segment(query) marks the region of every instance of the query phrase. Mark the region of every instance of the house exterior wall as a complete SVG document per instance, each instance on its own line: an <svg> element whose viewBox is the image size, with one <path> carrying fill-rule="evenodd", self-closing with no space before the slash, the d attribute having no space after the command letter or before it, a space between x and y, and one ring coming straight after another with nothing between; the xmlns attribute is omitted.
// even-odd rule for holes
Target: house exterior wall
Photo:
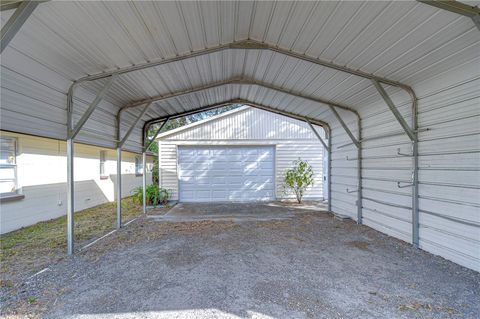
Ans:
<svg viewBox="0 0 480 319"><path fill-rule="evenodd" d="M1 203L1 219L0 232L5 233L39 222L66 215L67 196L66 175L67 171L66 152L66 143L63 141L7 132L0 132L1 136L17 138L17 190L26 197L20 200ZM75 184L75 212L104 203L114 201L116 186L116 154L114 150L80 144L75 144L74 174ZM142 184L142 177L135 174L135 158L137 154L123 151L122 158L122 196L126 197L130 196L133 189ZM100 178L100 151L105 151L105 178ZM151 183L153 177L148 172L147 177L147 183ZM153 163L150 156L147 163Z"/></svg>
<svg viewBox="0 0 480 319"><path fill-rule="evenodd" d="M253 108L245 108L241 110L235 110L228 114L221 115L216 119L199 124L187 129L166 135L160 136L159 146L160 186L172 190L172 199L178 199L177 150L178 145L270 145L275 146L275 170L276 198L294 198L293 194L285 194L283 184L283 175L286 169L291 167L293 161L299 158L306 160L313 166L315 182L313 187L308 190L305 196L306 199L323 199L324 195L323 184L323 147L306 123L280 115ZM316 127L319 134L325 136L322 127Z"/></svg>

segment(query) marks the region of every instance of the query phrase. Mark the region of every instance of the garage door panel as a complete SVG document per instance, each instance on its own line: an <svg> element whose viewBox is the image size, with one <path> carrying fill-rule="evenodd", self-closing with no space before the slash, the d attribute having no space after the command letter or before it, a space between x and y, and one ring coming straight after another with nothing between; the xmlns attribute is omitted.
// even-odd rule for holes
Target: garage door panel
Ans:
<svg viewBox="0 0 480 319"><path fill-rule="evenodd" d="M196 146L179 146L178 151L180 200L187 202L232 201L243 201L270 200L274 199L274 148L270 146L245 146L239 147L217 146L202 147Z"/></svg>
<svg viewBox="0 0 480 319"><path fill-rule="evenodd" d="M226 149L227 154L230 155L243 155L243 148L239 147L234 147Z"/></svg>

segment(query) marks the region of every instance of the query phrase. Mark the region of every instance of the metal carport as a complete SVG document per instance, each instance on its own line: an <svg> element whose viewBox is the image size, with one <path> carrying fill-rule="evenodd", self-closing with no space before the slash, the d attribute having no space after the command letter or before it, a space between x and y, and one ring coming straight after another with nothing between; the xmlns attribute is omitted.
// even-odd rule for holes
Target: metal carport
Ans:
<svg viewBox="0 0 480 319"><path fill-rule="evenodd" d="M329 209L335 213L345 215L376 229L471 268L480 270L479 133L479 55L478 8L456 3L456 9L443 5L414 2L137 2L27 2L2 4L2 130L68 140L68 252L73 254L73 161L74 141L118 149L118 160L122 149L145 154L150 142L144 133L152 124L227 103L240 102L297 118L322 126L327 130L330 165ZM121 227L121 206L117 205L117 227ZM118 203L121 198L120 181L117 190Z"/></svg>

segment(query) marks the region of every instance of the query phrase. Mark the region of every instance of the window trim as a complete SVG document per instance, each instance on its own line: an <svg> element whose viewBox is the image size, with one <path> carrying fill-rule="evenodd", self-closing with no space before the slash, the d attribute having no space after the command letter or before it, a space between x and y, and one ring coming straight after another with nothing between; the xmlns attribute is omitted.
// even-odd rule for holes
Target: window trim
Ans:
<svg viewBox="0 0 480 319"><path fill-rule="evenodd" d="M0 136L0 139L3 139L13 141L13 147L14 163L12 164L0 164L0 167L12 167L14 170L14 185L15 191L11 192L7 192L1 193L0 191L0 200L1 202L5 201L3 199L22 197L23 199L24 195L20 194L19 195L18 178L18 171L17 173L18 166L17 162L18 146L18 141L17 137L7 136Z"/></svg>
<svg viewBox="0 0 480 319"><path fill-rule="evenodd" d="M135 156L135 176L140 177L138 176L143 176L144 171L143 166L143 161L142 157L138 156Z"/></svg>
<svg viewBox="0 0 480 319"><path fill-rule="evenodd" d="M105 172L106 155L106 151L104 150L100 150L99 161L99 175L101 180L104 180L109 178L109 177Z"/></svg>

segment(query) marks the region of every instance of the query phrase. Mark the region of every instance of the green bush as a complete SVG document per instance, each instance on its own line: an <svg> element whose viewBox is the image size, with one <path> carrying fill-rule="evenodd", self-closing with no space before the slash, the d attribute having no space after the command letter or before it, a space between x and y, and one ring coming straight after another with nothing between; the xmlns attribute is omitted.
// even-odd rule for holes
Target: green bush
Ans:
<svg viewBox="0 0 480 319"><path fill-rule="evenodd" d="M166 205L171 195L169 191L165 188L161 188L156 184L151 184L146 187L146 204L153 206L162 205ZM132 191L133 195L133 199L135 203L143 204L143 187L139 186Z"/></svg>
<svg viewBox="0 0 480 319"><path fill-rule="evenodd" d="M285 193L292 192L295 194L298 203L301 203L303 195L308 187L313 186L314 182L314 178L313 177L314 173L312 168L310 164L306 161L300 159L293 161L293 167L285 171L284 181L285 183Z"/></svg>

